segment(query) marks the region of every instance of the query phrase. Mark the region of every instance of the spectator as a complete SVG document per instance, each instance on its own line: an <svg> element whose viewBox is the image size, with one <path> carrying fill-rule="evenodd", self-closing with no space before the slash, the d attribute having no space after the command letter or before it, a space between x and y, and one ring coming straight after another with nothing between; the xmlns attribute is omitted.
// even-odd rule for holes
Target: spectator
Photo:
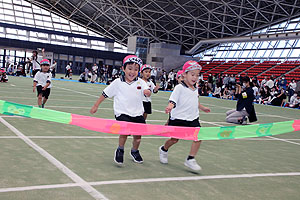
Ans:
<svg viewBox="0 0 300 200"><path fill-rule="evenodd" d="M57 67L57 63L54 59L53 63L50 68L51 70L52 78L55 78L56 74Z"/></svg>
<svg viewBox="0 0 300 200"><path fill-rule="evenodd" d="M267 82L268 81L267 76L265 76L261 83L261 88L264 87Z"/></svg>
<svg viewBox="0 0 300 200"><path fill-rule="evenodd" d="M250 86L250 78L248 77L244 77L243 79L243 83L244 89L242 89L241 85L237 84L237 89L236 94L238 98L237 106L235 110L231 110L226 113L227 117L226 116L226 121L230 123L241 124L247 124L247 117L249 117L249 121L252 122L257 121L257 119L253 103L254 97L254 92L252 88Z"/></svg>
<svg viewBox="0 0 300 200"><path fill-rule="evenodd" d="M65 77L69 77L67 78L72 79L72 62L68 62L70 63L66 66L66 72Z"/></svg>
<svg viewBox="0 0 300 200"><path fill-rule="evenodd" d="M173 69L169 72L168 77L169 82L168 80L169 83L170 81L171 88L172 90L173 86L175 86L175 81L174 83L175 78L175 74Z"/></svg>
<svg viewBox="0 0 300 200"><path fill-rule="evenodd" d="M7 76L5 71L4 70L0 70L0 82L8 82L8 76Z"/></svg>
<svg viewBox="0 0 300 200"><path fill-rule="evenodd" d="M155 86L156 84L157 70L157 68L153 68L155 69L151 70L151 79Z"/></svg>
<svg viewBox="0 0 300 200"><path fill-rule="evenodd" d="M288 100L289 102L291 98L295 92L297 84L296 83L295 79L292 79L288 86Z"/></svg>
<svg viewBox="0 0 300 200"><path fill-rule="evenodd" d="M220 98L221 96L221 88L220 84L217 84L214 91L213 96L213 97Z"/></svg>
<svg viewBox="0 0 300 200"><path fill-rule="evenodd" d="M84 72L80 74L79 78L79 82L87 82L86 77L86 73Z"/></svg>
<svg viewBox="0 0 300 200"><path fill-rule="evenodd" d="M284 90L288 89L286 88L287 86L287 79L286 81L285 76L282 76L278 83L278 85L279 89L283 88Z"/></svg>
<svg viewBox="0 0 300 200"><path fill-rule="evenodd" d="M272 77L271 76L270 80L267 81L265 85L270 88L270 89L274 87L274 78Z"/></svg>
<svg viewBox="0 0 300 200"><path fill-rule="evenodd" d="M281 89L280 92L281 90L280 94L276 94L276 97L272 99L271 104L271 105L276 106L280 106L282 107L286 99L286 96L285 91L282 87Z"/></svg>

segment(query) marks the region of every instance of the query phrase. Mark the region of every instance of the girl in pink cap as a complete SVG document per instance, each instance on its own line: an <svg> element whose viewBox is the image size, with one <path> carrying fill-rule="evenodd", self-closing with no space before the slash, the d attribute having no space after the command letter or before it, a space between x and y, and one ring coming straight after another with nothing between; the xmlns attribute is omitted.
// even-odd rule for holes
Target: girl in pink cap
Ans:
<svg viewBox="0 0 300 200"><path fill-rule="evenodd" d="M151 71L154 69L149 65L146 64L142 66L140 71L141 71L142 80L146 83L149 89L152 93L157 93L159 88L159 85L154 86L156 85L151 81ZM149 114L152 114L151 97L144 96L143 99L144 113L143 115L146 121L148 113Z"/></svg>
<svg viewBox="0 0 300 200"><path fill-rule="evenodd" d="M199 118L199 109L205 112L210 112L210 109L200 104L198 97L198 91L196 85L199 79L201 67L196 61L187 61L184 65L182 70L183 72L182 74L184 78L182 82L175 87L169 99L169 103L165 110L166 113L170 113L170 116L168 124L170 126L199 127L200 127ZM193 141L191 147L190 152L187 158L183 164L191 169L197 171L202 169L196 162L195 157L200 147L201 141ZM159 147L159 154L160 162L164 164L168 164L168 151L170 147L178 142L178 139L174 138L169 138L163 146Z"/></svg>
<svg viewBox="0 0 300 200"><path fill-rule="evenodd" d="M41 71L37 71L37 72L34 77L33 86L33 91L34 93L37 88L38 105L40 108L44 108L44 106L46 103L50 94L50 88L52 87L51 80L52 74L51 76L50 69L50 64L49 60L45 59L43 59L40 63Z"/></svg>

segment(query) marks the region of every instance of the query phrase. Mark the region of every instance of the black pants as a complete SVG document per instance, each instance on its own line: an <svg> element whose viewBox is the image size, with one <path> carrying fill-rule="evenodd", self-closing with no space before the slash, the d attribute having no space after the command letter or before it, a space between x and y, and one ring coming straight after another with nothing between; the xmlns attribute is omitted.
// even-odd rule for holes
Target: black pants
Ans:
<svg viewBox="0 0 300 200"><path fill-rule="evenodd" d="M121 116L115 117L117 121L123 121L137 123L146 123L144 118L141 114L141 116L132 117L128 115L124 114L119 115Z"/></svg>

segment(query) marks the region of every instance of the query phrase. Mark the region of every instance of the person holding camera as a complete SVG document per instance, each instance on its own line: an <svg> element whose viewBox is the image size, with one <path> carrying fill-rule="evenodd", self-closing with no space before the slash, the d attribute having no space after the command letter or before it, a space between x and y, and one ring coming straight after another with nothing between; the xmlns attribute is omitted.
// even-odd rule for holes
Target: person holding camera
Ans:
<svg viewBox="0 0 300 200"><path fill-rule="evenodd" d="M254 96L254 92L252 88L250 86L250 77L246 76L242 78L243 86L240 85L242 84L237 84L236 87L236 96L238 100L237 103L236 109L230 110L226 112L227 117L226 118L226 122L238 124L247 124L247 117L249 118L249 122L253 122L257 121L257 119L253 103L255 97Z"/></svg>

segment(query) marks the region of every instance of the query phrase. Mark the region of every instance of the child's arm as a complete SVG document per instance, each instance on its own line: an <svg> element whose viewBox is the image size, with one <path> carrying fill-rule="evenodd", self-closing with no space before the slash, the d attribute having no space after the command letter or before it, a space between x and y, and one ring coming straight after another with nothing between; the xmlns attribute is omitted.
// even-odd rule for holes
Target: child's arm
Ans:
<svg viewBox="0 0 300 200"><path fill-rule="evenodd" d="M143 92L143 93L146 97L150 97L151 95L151 91L149 89L145 89Z"/></svg>
<svg viewBox="0 0 300 200"><path fill-rule="evenodd" d="M47 89L51 82L48 82L48 80L46 84L42 89L42 90L46 90Z"/></svg>
<svg viewBox="0 0 300 200"><path fill-rule="evenodd" d="M203 111L207 113L211 112L210 108L208 108L200 104L200 101L198 104L198 108Z"/></svg>
<svg viewBox="0 0 300 200"><path fill-rule="evenodd" d="M92 114L96 113L99 106L105 99L104 95L101 95L98 99L94 105L91 109L90 112Z"/></svg>
<svg viewBox="0 0 300 200"><path fill-rule="evenodd" d="M168 105L165 109L165 111L167 114L171 112L171 111L174 107L174 103L170 102L169 103Z"/></svg>

